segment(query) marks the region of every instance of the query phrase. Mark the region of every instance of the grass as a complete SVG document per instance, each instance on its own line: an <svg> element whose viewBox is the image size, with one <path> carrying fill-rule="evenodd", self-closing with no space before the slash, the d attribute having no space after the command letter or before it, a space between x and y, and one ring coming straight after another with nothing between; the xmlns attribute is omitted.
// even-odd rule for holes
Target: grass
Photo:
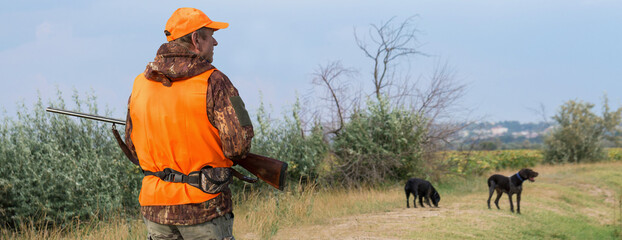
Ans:
<svg viewBox="0 0 622 240"><path fill-rule="evenodd" d="M503 196L500 202L501 210L494 209L490 210L486 208L487 189L485 176L449 179L445 182L435 184L442 197L439 208L428 208L406 209L402 183L382 188L370 188L354 190L332 189L321 189L314 186L299 187L286 192L269 191L236 196L234 235L239 239L326 239L330 238L405 239L622 239L622 200L622 162L548 166L541 165L533 168L541 174L534 183L525 183L521 208L523 214L510 214L507 196ZM37 231L36 223L24 227L19 234L5 229L0 230L0 239L145 239L146 231L141 219L137 216L132 219L119 218L115 220L72 224L63 228L51 228L46 231ZM505 175L511 175L513 171L500 171Z"/></svg>
<svg viewBox="0 0 622 240"><path fill-rule="evenodd" d="M264 239L269 238L281 229L301 225L313 225L326 223L326 219L335 218L357 214L376 212L389 211L399 206L401 202L395 202L393 194L387 195L386 191L392 191L396 189L370 189L372 188L353 190L333 189L329 190L319 189L312 185L303 189L299 188L285 193L272 192L273 196L268 198L255 194L251 196L235 209L236 215L234 226L234 234L242 239L257 238Z"/></svg>
<svg viewBox="0 0 622 240"><path fill-rule="evenodd" d="M85 240L108 239L146 239L147 232L143 223L139 218L131 218L119 217L117 218L111 217L112 220L105 221L73 222L65 226L59 226L47 227L39 225L35 220L24 226L16 232L4 228L0 229L0 239L78 239Z"/></svg>
<svg viewBox="0 0 622 240"><path fill-rule="evenodd" d="M501 210L494 209L488 210L486 204L487 195L486 176L452 180L445 183L437 184L442 197L439 209L422 208L406 210L401 185L385 190L383 195L390 203L376 211L346 217L328 218L317 225L300 225L296 227L283 229L274 236L275 239L297 239L356 238L383 239L620 239L622 226L620 218L620 197L622 193L622 163L618 162L554 166L538 166L533 168L541 174L534 183L525 183L521 208L522 215L510 213L506 194L500 201ZM362 198L350 203L372 201L376 196L358 196ZM505 176L515 173L510 171L501 171ZM387 211L388 206L396 206Z"/></svg>

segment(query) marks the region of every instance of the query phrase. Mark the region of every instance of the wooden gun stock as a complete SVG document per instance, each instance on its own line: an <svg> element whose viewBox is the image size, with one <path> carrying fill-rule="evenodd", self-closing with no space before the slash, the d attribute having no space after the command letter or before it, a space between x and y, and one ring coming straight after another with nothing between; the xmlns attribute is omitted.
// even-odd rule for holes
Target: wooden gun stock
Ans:
<svg viewBox="0 0 622 240"><path fill-rule="evenodd" d="M286 175L288 164L284 162L278 160L263 156L251 153L248 153L246 157L242 159L234 161L236 163L270 185L280 190L284 189L287 177Z"/></svg>

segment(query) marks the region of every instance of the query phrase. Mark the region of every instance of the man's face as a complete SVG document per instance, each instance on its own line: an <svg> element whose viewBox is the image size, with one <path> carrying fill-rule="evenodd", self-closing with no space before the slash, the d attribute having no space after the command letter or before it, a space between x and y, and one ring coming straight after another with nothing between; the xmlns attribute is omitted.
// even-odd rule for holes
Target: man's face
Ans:
<svg viewBox="0 0 622 240"><path fill-rule="evenodd" d="M204 38L199 37L197 33L196 38L196 45L195 45L199 55L206 59L207 61L211 63L213 62L214 46L218 46L218 42L216 40L213 36L214 30L212 29L208 29L207 28L206 33Z"/></svg>

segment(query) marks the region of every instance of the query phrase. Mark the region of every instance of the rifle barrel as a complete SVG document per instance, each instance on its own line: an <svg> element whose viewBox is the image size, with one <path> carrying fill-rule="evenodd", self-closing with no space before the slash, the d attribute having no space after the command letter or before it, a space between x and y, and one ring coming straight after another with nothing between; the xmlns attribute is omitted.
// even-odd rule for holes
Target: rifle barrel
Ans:
<svg viewBox="0 0 622 240"><path fill-rule="evenodd" d="M77 112L60 109L58 109L49 107L45 109L48 112L57 113L72 116L84 118L94 120L106 122L115 124L124 125L126 124L124 120L105 117L96 115L88 114Z"/></svg>

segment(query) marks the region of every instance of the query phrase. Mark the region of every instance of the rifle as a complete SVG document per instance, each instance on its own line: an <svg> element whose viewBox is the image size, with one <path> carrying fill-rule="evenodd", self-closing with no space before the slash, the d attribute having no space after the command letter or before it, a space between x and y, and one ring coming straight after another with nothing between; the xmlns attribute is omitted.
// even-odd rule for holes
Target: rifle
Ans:
<svg viewBox="0 0 622 240"><path fill-rule="evenodd" d="M248 153L245 158L234 161L234 163L240 166L270 185L280 190L283 190L286 182L286 176L288 165L287 163L271 158L251 153ZM123 120L77 112L48 107L45 111L49 112L61 114L94 120L110 123L112 123L112 131L115 138L121 149L129 160L136 165L140 167L138 160L130 151L126 144L122 140L116 128L115 124L124 125L127 123ZM252 183L256 182L257 180L243 175L232 168L233 175L244 181Z"/></svg>

